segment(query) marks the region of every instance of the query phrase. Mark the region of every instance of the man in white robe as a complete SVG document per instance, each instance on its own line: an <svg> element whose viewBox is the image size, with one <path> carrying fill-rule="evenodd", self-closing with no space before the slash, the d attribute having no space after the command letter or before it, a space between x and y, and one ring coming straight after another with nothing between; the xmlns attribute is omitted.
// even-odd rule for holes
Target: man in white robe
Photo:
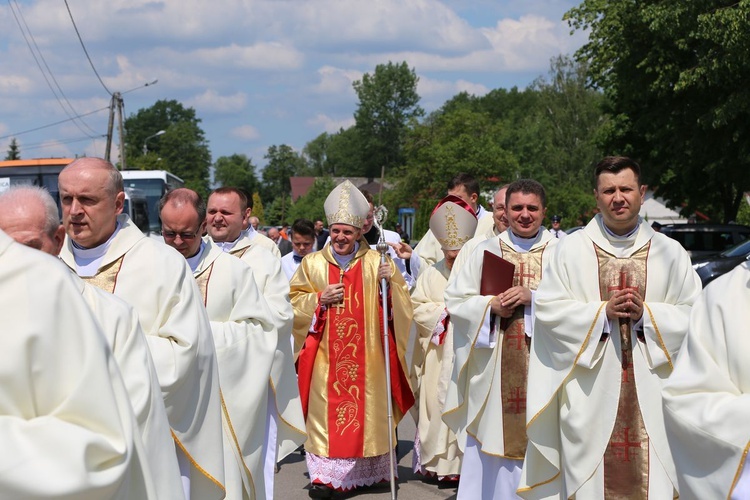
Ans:
<svg viewBox="0 0 750 500"><path fill-rule="evenodd" d="M646 189L640 182L640 166L626 157L605 157L595 168L595 196L600 213L585 228L560 241L535 297L536 315L528 381L527 412L528 445L519 493L523 498L558 498L597 499L609 498L652 499L674 498L676 484L673 461L665 438L661 386L672 371L672 363L687 330L690 309L700 292L700 280L693 270L688 254L676 241L653 231L638 215Z"/></svg>
<svg viewBox="0 0 750 500"><path fill-rule="evenodd" d="M500 187L493 195L492 216L493 223L491 228L482 233L475 231L475 236L464 245L455 260L454 267L456 271L461 268L471 255L476 246L483 241L499 236L508 226L508 221L506 215L505 197L506 195L508 184Z"/></svg>
<svg viewBox="0 0 750 500"><path fill-rule="evenodd" d="M2 345L0 349L0 378L2 390L0 401L0 490L2 498L17 499L40 498L66 498L107 499L158 498L144 473L143 452L136 421L124 386L103 334L82 297L71 273L55 258L17 243L0 230L0 289Z"/></svg>
<svg viewBox="0 0 750 500"><path fill-rule="evenodd" d="M207 229L210 239L224 251L239 258L251 268L258 288L273 314L272 318L277 330L277 342L271 372L266 432L267 442L266 451L265 482L268 496L272 495L276 463L298 448L305 440L306 434L295 370L291 336L293 319L292 307L289 298L289 283L281 269L280 258L266 247L265 240L270 241L273 249L279 251L271 240L258 234L250 240L243 229L248 216L246 196L242 191L231 187L223 187L212 192L207 201Z"/></svg>
<svg viewBox="0 0 750 500"><path fill-rule="evenodd" d="M546 195L541 183L523 178L509 185L506 194L506 213L510 228L497 236L479 243L463 266L449 281L445 294L446 304L453 323L455 360L442 420L458 435L464 454L458 498L515 498L526 448L525 423L529 341L533 334L533 294L544 277L544 270L550 259L556 242L542 225L546 209ZM495 296L481 294L484 258L487 251L514 264L513 287Z"/></svg>
<svg viewBox="0 0 750 500"><path fill-rule="evenodd" d="M445 307L444 294L456 257L464 244L474 235L477 222L475 213L462 199L449 195L441 201L430 218L430 228L441 243L444 258L423 270L411 295L414 312L414 326L412 330L410 344L417 344L413 346L414 358L406 363L410 368L418 415L413 458L414 473L437 477L439 481L457 481L460 473L462 454L455 435L441 420L447 387L453 362L453 327Z"/></svg>
<svg viewBox="0 0 750 500"><path fill-rule="evenodd" d="M209 323L196 283L184 259L173 249L145 236L122 211L124 197L121 174L108 161L90 157L76 160L62 170L58 179L64 224L67 232L66 242L60 255L64 262L85 280L123 299L136 310L152 355L178 456L185 495L201 499L224 498L223 455L221 436L221 409L215 353Z"/></svg>
<svg viewBox="0 0 750 500"><path fill-rule="evenodd" d="M182 494L179 470L167 417L156 372L145 337L133 308L117 297L83 281L76 274L71 272L75 283L92 311L110 347L129 395L146 454L142 460L155 487L157 498L180 498ZM47 190L42 187L18 185L0 194L0 228L18 242L54 256L58 255L64 243L65 228L60 224L57 205Z"/></svg>
<svg viewBox="0 0 750 500"><path fill-rule="evenodd" d="M312 221L305 219L298 219L291 225L291 237L292 251L281 258L281 267L289 281L296 271L302 259L306 255L315 251L316 238L315 229Z"/></svg>
<svg viewBox="0 0 750 500"><path fill-rule="evenodd" d="M750 263L744 262L729 273L709 284L693 307L687 336L680 350L672 373L664 385L663 392L667 436L675 463L680 495L680 499L728 499L737 500L750 498L750 470L747 466L747 454L750 447L750 371L750 342L747 335L750 313Z"/></svg>
<svg viewBox="0 0 750 500"><path fill-rule="evenodd" d="M185 257L199 285L211 324L217 357L223 406L224 442L224 457L227 499L267 499L264 476L265 450L265 431L270 374L277 340L277 336L271 313L256 284L252 269L241 261L218 248L209 239L203 240L200 236L205 230L206 205L196 192L183 187L167 193L160 202L163 240Z"/></svg>

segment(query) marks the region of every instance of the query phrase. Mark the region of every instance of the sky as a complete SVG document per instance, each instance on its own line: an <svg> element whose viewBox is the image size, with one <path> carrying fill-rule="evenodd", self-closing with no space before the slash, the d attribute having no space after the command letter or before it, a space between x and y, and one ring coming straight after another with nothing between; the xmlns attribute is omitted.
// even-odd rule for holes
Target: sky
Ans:
<svg viewBox="0 0 750 500"><path fill-rule="evenodd" d="M153 0L66 0L31 0L9 0L0 7L0 157L4 157L12 136L19 142L22 158L90 156L104 156L110 92L123 92L126 117L163 99L176 100L195 109L215 160L221 156L244 153L262 168L268 146L286 144L298 151L320 134L352 126L358 100L351 84L380 64L406 62L419 76L420 104L429 114L462 90L479 97L496 88L527 87L534 79L548 74L551 58L561 54L571 55L586 41L583 33L572 34L562 15L580 2L569 0Z"/></svg>

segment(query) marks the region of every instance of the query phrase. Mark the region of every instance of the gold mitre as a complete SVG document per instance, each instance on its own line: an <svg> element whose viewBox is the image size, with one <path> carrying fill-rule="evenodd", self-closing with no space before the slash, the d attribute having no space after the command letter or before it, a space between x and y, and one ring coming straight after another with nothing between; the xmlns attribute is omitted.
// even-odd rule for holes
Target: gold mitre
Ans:
<svg viewBox="0 0 750 500"><path fill-rule="evenodd" d="M333 189L324 202L324 209L329 226L336 224L346 224L361 229L364 225L370 209L369 203L365 197L349 180L346 180Z"/></svg>
<svg viewBox="0 0 750 500"><path fill-rule="evenodd" d="M478 221L474 210L463 200L453 195L449 195L438 203L430 218L429 226L435 236L440 243L443 250L458 250L470 239L474 236Z"/></svg>

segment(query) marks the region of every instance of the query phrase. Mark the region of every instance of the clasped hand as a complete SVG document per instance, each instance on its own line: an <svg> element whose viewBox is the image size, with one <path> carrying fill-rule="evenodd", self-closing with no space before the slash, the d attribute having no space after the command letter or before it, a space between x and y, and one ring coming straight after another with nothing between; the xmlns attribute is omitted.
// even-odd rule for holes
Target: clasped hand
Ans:
<svg viewBox="0 0 750 500"><path fill-rule="evenodd" d="M531 304L531 290L522 286L514 286L492 298L490 305L492 313L503 318L507 318L511 317L518 306L525 306Z"/></svg>
<svg viewBox="0 0 750 500"><path fill-rule="evenodd" d="M606 305L606 314L608 319L613 320L613 319L628 318L633 322L637 322L641 319L643 312L643 299L637 290L628 289L614 291Z"/></svg>

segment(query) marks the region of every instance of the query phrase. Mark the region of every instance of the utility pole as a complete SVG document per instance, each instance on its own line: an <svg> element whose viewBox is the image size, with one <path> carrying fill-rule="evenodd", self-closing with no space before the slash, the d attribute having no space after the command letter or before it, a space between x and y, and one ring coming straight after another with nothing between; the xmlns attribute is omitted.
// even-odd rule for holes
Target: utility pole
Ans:
<svg viewBox="0 0 750 500"><path fill-rule="evenodd" d="M123 111L124 107L124 103L121 95L118 91L113 94L113 99L117 99L118 123L119 132L120 154L121 161L120 164L120 170L126 170L126 157L124 145Z"/></svg>
<svg viewBox="0 0 750 500"><path fill-rule="evenodd" d="M115 112L115 98L113 94L110 102L108 124L107 139L105 151L105 160L110 161L111 148L112 144L113 134L114 116Z"/></svg>

